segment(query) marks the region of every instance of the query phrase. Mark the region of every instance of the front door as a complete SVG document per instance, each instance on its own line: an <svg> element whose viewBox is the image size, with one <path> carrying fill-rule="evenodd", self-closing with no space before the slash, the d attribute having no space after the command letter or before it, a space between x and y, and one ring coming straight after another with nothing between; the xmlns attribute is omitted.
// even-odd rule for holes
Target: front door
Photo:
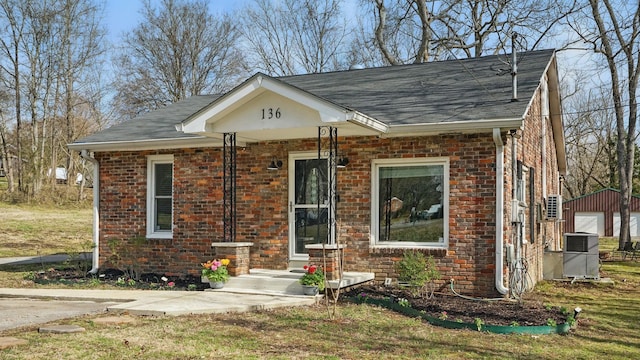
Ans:
<svg viewBox="0 0 640 360"><path fill-rule="evenodd" d="M328 229L328 159L318 159L316 154L307 153L305 154L291 154L289 161L289 254L290 260L309 260L305 245L321 243L327 239Z"/></svg>

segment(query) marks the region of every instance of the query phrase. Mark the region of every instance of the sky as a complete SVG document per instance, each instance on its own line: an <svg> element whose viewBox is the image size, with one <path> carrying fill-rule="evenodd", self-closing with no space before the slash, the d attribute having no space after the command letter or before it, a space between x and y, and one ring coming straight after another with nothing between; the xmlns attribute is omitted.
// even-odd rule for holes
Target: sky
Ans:
<svg viewBox="0 0 640 360"><path fill-rule="evenodd" d="M140 20L139 10L142 6L142 0L105 0L105 22L107 26L108 33L108 37L112 42L116 42L122 33L134 28ZM241 8L247 4L252 3L252 0L208 0L211 12L215 14L228 12ZM348 13L354 13L357 6L357 0L342 0L343 9ZM155 3L160 3L160 0L151 0Z"/></svg>
<svg viewBox="0 0 640 360"><path fill-rule="evenodd" d="M142 6L142 0L105 0L105 21L108 33L108 38L115 43L121 34L134 28L140 20L139 10ZM209 7L213 13L221 13L234 10L241 7L250 0L209 0ZM159 0L152 1L159 3Z"/></svg>
<svg viewBox="0 0 640 360"><path fill-rule="evenodd" d="M141 19L139 11L142 6L142 0L105 0L105 22L108 33L107 38L114 44L118 44L123 33L133 29ZM584 67L585 63L590 61L589 55L582 52L561 52L559 55L561 73L567 72L577 64L581 67ZM248 4L251 4L253 0L208 0L210 9L212 13L216 14L228 12L239 9ZM358 0L342 0L342 5L347 13L355 14ZM160 0L150 0L155 3L160 3Z"/></svg>

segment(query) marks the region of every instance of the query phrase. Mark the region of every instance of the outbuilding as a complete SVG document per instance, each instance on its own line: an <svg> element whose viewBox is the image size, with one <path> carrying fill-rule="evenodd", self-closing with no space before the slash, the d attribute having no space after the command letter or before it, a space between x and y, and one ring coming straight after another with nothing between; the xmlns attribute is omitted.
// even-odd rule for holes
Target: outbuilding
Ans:
<svg viewBox="0 0 640 360"><path fill-rule="evenodd" d="M616 237L620 235L620 190L610 188L606 188L580 197L565 201L563 208L563 218L566 220L565 225L565 232L570 233L581 232L598 234L599 236ZM630 236L635 237L640 236L640 197L635 195L631 197L630 206Z"/></svg>

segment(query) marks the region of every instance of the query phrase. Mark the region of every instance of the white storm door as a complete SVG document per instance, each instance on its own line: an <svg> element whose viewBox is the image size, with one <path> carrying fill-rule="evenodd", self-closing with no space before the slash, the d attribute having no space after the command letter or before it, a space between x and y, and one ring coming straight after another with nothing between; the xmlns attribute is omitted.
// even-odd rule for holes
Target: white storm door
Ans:
<svg viewBox="0 0 640 360"><path fill-rule="evenodd" d="M305 245L321 243L327 239L328 229L328 159L318 159L316 154L308 153L302 154L290 154L289 165L289 256L290 260L308 260L308 254Z"/></svg>

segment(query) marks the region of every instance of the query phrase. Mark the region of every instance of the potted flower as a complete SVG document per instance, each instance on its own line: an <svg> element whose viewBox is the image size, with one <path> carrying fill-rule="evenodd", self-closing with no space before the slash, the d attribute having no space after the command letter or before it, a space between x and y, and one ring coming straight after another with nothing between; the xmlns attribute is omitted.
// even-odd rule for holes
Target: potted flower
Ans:
<svg viewBox="0 0 640 360"><path fill-rule="evenodd" d="M219 260L215 259L216 260L211 260L201 264L203 268L202 269L202 275L208 279L211 288L222 288L224 284L229 278L229 274L227 268L231 260L227 259L223 259Z"/></svg>
<svg viewBox="0 0 640 360"><path fill-rule="evenodd" d="M303 268L305 271L304 275L299 279L299 283L303 286L303 293L306 295L316 295L320 291L324 290L325 286L325 281L323 272L321 268L315 265L310 266L306 265Z"/></svg>

